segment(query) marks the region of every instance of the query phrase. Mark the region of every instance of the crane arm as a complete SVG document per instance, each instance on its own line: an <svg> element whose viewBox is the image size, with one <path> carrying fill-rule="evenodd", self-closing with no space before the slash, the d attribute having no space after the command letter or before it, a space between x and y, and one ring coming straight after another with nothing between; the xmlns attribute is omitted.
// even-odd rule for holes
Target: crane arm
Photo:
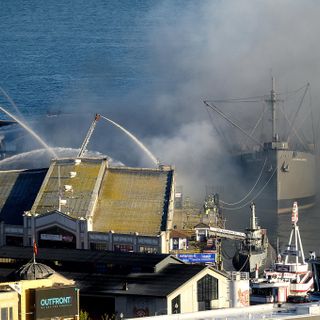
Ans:
<svg viewBox="0 0 320 320"><path fill-rule="evenodd" d="M99 120L100 118L100 114L96 114L94 119L90 127L82 144L79 152L77 156L78 158L82 158L84 154L91 137L95 128L96 124Z"/></svg>
<svg viewBox="0 0 320 320"><path fill-rule="evenodd" d="M217 236L217 237L230 239L237 240L242 240L246 239L246 234L244 233L231 230L218 228L214 227L210 227L209 232L210 235Z"/></svg>

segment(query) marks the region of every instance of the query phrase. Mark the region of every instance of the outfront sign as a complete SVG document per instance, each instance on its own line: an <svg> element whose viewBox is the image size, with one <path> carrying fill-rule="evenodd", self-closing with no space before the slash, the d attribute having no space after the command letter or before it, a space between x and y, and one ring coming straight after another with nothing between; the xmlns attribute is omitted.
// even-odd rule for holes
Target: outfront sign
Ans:
<svg viewBox="0 0 320 320"><path fill-rule="evenodd" d="M196 253L192 254L177 254L177 257L183 261L189 263L214 263L216 259L215 260L216 254L214 253Z"/></svg>
<svg viewBox="0 0 320 320"><path fill-rule="evenodd" d="M36 319L50 319L56 317L73 317L78 314L78 290L74 287L60 287L58 288L41 288L35 289L35 307Z"/></svg>

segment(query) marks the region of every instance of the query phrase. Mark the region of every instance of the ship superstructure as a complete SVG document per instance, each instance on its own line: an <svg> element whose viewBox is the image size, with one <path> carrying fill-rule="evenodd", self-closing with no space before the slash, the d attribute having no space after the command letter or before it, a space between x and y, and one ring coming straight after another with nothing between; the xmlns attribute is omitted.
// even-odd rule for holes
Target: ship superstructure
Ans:
<svg viewBox="0 0 320 320"><path fill-rule="evenodd" d="M272 139L271 142L264 142L262 147L258 151L245 153L241 154L241 162L245 169L245 173L249 178L254 179L260 174L260 178L258 196L272 206L267 206L272 210L275 208L278 213L285 213L290 212L292 203L295 200L299 201L300 208L307 208L313 206L315 201L315 173L316 167L314 151L314 146L302 144L302 146L294 148L289 143L290 134L287 135L287 139L281 139L278 131L276 119L277 104L279 100L276 97L274 80L273 78L270 99L266 100L271 106ZM297 134L294 127L289 131Z"/></svg>
<svg viewBox="0 0 320 320"><path fill-rule="evenodd" d="M265 139L265 135L262 142L246 131L228 117L215 105L216 101L203 101L207 106L216 112L245 135L247 140L250 139L254 144L246 150L242 150L236 158L242 169L243 176L248 185L254 186L247 196L243 198L247 201L255 201L260 207L280 213L285 213L290 212L293 201L299 201L300 208L307 208L313 206L315 202L316 187L315 176L316 167L315 156L314 143L306 142L302 135L298 134L298 129L295 124L301 105L310 85L306 85L304 93L297 110L291 120L278 105L282 100L279 95L275 90L275 81L272 77L272 88L269 96L265 97L261 97L261 101L270 107L271 117L271 135L270 139ZM285 120L289 125L289 129L284 129L284 124L279 125L280 109L284 116ZM239 201L230 205L236 204L240 207L244 207ZM225 210L231 203L224 202Z"/></svg>
<svg viewBox="0 0 320 320"><path fill-rule="evenodd" d="M270 265L276 255L274 250L268 240L266 229L262 229L259 224L257 219L255 210L256 206L253 202L250 207L251 208L250 225L244 232L242 232L221 228L221 226L209 227L206 228L206 236L211 237L216 237L222 239L227 239L237 241L239 245L232 259L232 263L235 270L250 273L250 276L254 276L257 270L262 274L266 267ZM199 235L199 230L197 230L197 231Z"/></svg>
<svg viewBox="0 0 320 320"><path fill-rule="evenodd" d="M251 275L255 274L256 270L263 272L263 271L271 260L272 251L274 251L269 243L267 235L266 230L261 228L257 221L255 210L255 205L253 202L250 207L251 209L250 227L246 229L245 236L244 240L240 243L240 247L237 251L233 258L233 264L236 270L249 272Z"/></svg>

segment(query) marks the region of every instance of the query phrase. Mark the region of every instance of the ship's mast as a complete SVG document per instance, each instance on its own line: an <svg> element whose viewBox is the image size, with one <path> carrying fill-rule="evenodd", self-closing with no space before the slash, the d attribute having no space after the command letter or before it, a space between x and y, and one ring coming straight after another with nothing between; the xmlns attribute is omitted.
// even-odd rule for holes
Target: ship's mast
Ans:
<svg viewBox="0 0 320 320"><path fill-rule="evenodd" d="M250 226L251 230L256 230L257 228L256 218L255 213L255 205L253 202L250 207L251 209L251 217Z"/></svg>
<svg viewBox="0 0 320 320"><path fill-rule="evenodd" d="M270 103L271 101L272 115L272 141L276 141L275 142L278 140L276 130L276 102L275 84L275 80L273 76L272 79L272 83L271 96Z"/></svg>

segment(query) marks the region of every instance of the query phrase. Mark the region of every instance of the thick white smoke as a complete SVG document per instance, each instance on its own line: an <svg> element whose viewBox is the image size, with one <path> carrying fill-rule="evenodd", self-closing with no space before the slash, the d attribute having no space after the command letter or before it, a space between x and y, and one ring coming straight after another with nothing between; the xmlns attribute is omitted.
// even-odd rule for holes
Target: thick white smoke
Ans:
<svg viewBox="0 0 320 320"><path fill-rule="evenodd" d="M229 97L243 97L267 94L271 88L271 74L275 77L278 91L294 90L310 82L314 112L318 110L319 96L319 45L318 38L320 5L318 1L265 0L261 1L241 0L217 1L161 1L149 6L150 10L142 17L140 11L137 15L137 23L131 26L132 35L127 35L128 43L120 43L130 52L131 48L143 47L143 57L137 57L140 68L136 73L144 75L140 85L126 90L118 96L110 91L109 82L116 83L118 78L123 75L126 65L124 60L121 66L113 63L106 49L105 58L98 60L87 57L84 65L76 65L84 74L81 80L73 85L83 88L77 91L80 96L69 98L67 88L65 92L65 105L60 106L62 113L75 112L82 115L80 120L71 115L38 123L34 126L44 137L48 143L56 147L68 147L79 148L95 113L99 112L122 125L136 136L164 163L172 164L176 168L178 184L183 185L185 193L203 201L205 186L219 186L233 178L238 182L234 166L230 164L230 146L235 147L239 133L216 114L212 113L210 118L202 100ZM88 147L129 165L150 166L144 154L116 129L99 123ZM259 116L262 106L243 105L227 106L224 111L250 132ZM94 36L101 44L100 53L109 46L110 38L100 33ZM136 28L139 23L144 25L140 43L134 43ZM78 101L76 108L69 106L69 101ZM314 120L319 120L319 115L314 113ZM80 34L84 26L77 26ZM130 64L134 67L135 62L130 60ZM239 194L234 194L234 202ZM238 189L245 193L244 187ZM216 131L218 126L220 134Z"/></svg>
<svg viewBox="0 0 320 320"><path fill-rule="evenodd" d="M310 82L314 120L318 120L319 84L319 45L316 39L319 26L320 3L313 1L304 2L294 1L203 1L186 2L185 8L177 7L175 3L168 1L161 3L150 15L155 19L162 17L150 35L150 43L152 58L149 68L158 79L157 86L153 87L152 111L159 118L159 124L165 129L159 136L149 137L152 147L160 157L175 165L178 176L177 180L192 194L199 197L199 190L204 190L206 185L218 185L230 179L234 168L221 156L225 153L223 140L210 125L210 120L202 102L202 98L215 99L226 97L244 97L268 94L271 88L271 76L275 77L278 91L284 92L296 89ZM257 105L239 106L228 106L225 111L248 131L252 129L261 111L261 106L257 109ZM216 114L212 114L216 125L221 125L224 135L236 137L242 134L229 126ZM298 106L296 103L288 113L292 115ZM239 192L233 196L240 198Z"/></svg>

